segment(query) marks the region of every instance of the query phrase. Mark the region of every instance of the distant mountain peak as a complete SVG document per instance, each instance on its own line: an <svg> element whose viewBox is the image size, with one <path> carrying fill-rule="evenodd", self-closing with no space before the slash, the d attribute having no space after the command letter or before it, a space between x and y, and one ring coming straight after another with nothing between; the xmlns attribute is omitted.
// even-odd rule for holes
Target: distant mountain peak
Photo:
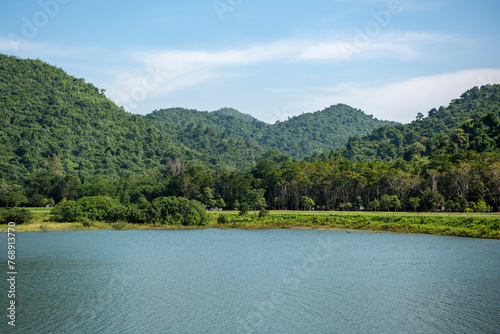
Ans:
<svg viewBox="0 0 500 334"><path fill-rule="evenodd" d="M242 113L237 110L233 108L224 107L220 109L212 112L213 114L217 115L232 116L247 122L253 122L257 120L257 119L252 116L248 114Z"/></svg>

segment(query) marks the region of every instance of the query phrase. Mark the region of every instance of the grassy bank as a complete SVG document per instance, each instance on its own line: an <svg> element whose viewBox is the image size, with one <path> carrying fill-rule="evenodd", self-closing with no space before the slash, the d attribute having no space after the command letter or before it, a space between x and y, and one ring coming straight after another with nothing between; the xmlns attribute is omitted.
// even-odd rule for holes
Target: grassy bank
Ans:
<svg viewBox="0 0 500 334"><path fill-rule="evenodd" d="M101 222L96 222L91 226L84 227L81 223L58 223L50 221L50 209L29 209L36 215L32 223L15 226L17 232L27 231L90 230L121 229L185 229L218 228L259 229L295 228L314 229L336 229L378 231L400 233L419 233L467 237L500 239L500 213L421 213L367 212L279 211L273 211L264 219L255 219L254 213L250 213L245 217L239 216L237 212L232 211L216 212L211 212L209 223L204 226L160 225L143 225L118 223L112 224ZM0 231L7 231L7 225L0 225ZM224 221L217 218L224 216Z"/></svg>
<svg viewBox="0 0 500 334"><path fill-rule="evenodd" d="M390 232L399 233L419 233L467 237L500 239L500 214L496 213L486 214L475 214L419 213L343 212L290 212L279 211L273 212L263 220L254 220L250 213L247 218L240 217L235 213L224 213L230 221L226 224L214 224L213 227L256 228L301 228L324 229L347 229Z"/></svg>

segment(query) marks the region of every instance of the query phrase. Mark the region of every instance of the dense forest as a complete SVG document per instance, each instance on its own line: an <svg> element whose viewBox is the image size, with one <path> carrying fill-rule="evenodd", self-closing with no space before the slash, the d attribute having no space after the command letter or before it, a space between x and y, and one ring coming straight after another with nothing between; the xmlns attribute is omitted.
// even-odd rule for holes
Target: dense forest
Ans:
<svg viewBox="0 0 500 334"><path fill-rule="evenodd" d="M0 120L2 127L0 134L0 179L21 184L41 171L47 159L55 155L59 157L66 172L82 180L98 173L116 178L146 173L165 164L167 158L179 161L186 165L218 169L238 169L251 167L268 150L279 149L301 158L316 152L341 146L350 135L363 135L375 128L389 123L376 120L347 106L333 107L328 111L302 115L272 126L228 107L211 113L180 109L159 110L145 116L130 114L106 98L104 90L68 75L62 70L39 60L25 60L0 54Z"/></svg>
<svg viewBox="0 0 500 334"><path fill-rule="evenodd" d="M361 129L365 126L357 118L365 114L342 104L311 114L305 114L271 126L228 107L212 113L177 109L156 111L146 117L127 113L113 104L95 87L42 62L0 56L0 113L3 126L0 132L0 206L55 206L52 217L58 221L102 220L168 224L178 220L187 225L203 224L205 208L216 207L241 211L272 209L310 210L471 211L500 211L500 84L472 88L446 107L431 110L426 118L421 113L411 124L383 126L360 138L351 136L344 147L315 154L301 160L274 146L269 138L279 139L283 146L308 145L314 123L323 123L324 132L343 121ZM295 135L295 141L286 139L290 133L279 128L305 129ZM232 165L219 162L233 158ZM253 130L262 126L262 132Z"/></svg>
<svg viewBox="0 0 500 334"><path fill-rule="evenodd" d="M500 85L487 85L480 88L475 87L466 92L458 99L453 100L448 106L430 110L427 117L420 112L414 121L409 124L381 127L362 137L351 137L344 147L312 156L312 160L323 160L337 156L342 156L357 161L403 158L408 161L414 156L430 156L436 154L452 154L464 150L474 150L478 152L492 152L498 150L500 143L499 137L495 135L496 130L495 115L500 117Z"/></svg>
<svg viewBox="0 0 500 334"><path fill-rule="evenodd" d="M0 122L2 126L0 130L0 177L10 182L22 183L37 175L43 168L49 157L58 156L65 171L82 181L92 175L101 174L116 178L143 173L144 171L158 168L165 163L167 157L178 158L190 164L197 164L201 166L212 166L217 163L213 157L200 153L172 140L168 135L159 131L141 116L128 113L118 107L104 96L104 90L100 90L82 79L71 77L59 69L38 60L24 60L0 55Z"/></svg>
<svg viewBox="0 0 500 334"><path fill-rule="evenodd" d="M357 109L342 104L338 104L313 113L305 113L271 125L258 120L249 115L243 114L231 108L226 108L213 112L206 112L177 108L157 110L146 116L164 132L172 133L172 129L181 128L176 139L185 144L184 138L190 138L188 133L213 130L212 136L218 136L225 140L238 139L261 150L257 156L268 150L276 150L290 155L294 158L302 159L315 153L320 153L333 148L339 148L346 143L349 137L365 135L378 127L399 124L395 122L378 120ZM206 153L218 152L214 154L218 157L221 152L213 150L215 146L204 143L204 147L196 146L199 151ZM203 149L211 147L212 151L207 151ZM193 147L191 142L189 147Z"/></svg>

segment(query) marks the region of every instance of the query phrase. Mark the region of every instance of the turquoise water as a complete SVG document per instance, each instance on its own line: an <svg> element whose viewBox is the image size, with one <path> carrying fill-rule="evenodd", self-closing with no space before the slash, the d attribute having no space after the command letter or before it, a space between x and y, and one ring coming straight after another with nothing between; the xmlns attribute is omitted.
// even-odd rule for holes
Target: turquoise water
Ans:
<svg viewBox="0 0 500 334"><path fill-rule="evenodd" d="M211 230L152 231L104 231L25 233L17 233L16 320L15 330L6 324L8 283L4 280L1 304L4 313L0 333L500 333L500 241L435 236L335 231L289 230ZM0 244L3 265L0 269L6 279L7 234L2 232Z"/></svg>

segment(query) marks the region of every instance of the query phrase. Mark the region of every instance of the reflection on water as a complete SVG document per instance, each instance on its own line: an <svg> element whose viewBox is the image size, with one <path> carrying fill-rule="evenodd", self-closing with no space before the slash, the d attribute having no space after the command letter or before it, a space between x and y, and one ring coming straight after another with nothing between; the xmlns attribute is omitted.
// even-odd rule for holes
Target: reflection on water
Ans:
<svg viewBox="0 0 500 334"><path fill-rule="evenodd" d="M15 331L4 323L0 327L1 333L315 333L500 333L500 241L420 235L405 235L359 232L292 230L195 230L191 231L106 231L23 233L17 235L18 259L18 317ZM0 249L6 249L6 233L1 234ZM3 296L3 306L9 301Z"/></svg>

